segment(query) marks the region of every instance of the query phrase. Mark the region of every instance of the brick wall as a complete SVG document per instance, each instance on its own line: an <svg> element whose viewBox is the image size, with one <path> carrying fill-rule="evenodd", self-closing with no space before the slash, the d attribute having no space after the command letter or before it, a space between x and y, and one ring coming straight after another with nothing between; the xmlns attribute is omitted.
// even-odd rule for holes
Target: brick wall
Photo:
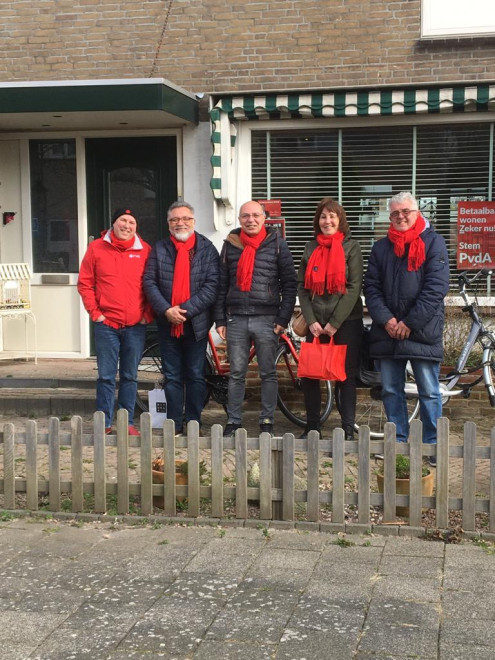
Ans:
<svg viewBox="0 0 495 660"><path fill-rule="evenodd" d="M169 0L35 0L13 0L0 3L2 38L0 42L0 80L7 81L52 79L116 78L162 76L193 91L206 92L327 88L345 86L490 80L494 77L495 43L493 39L429 42L420 42L420 0L230 0L173 0L164 41L158 49ZM152 65L159 50L155 69Z"/></svg>

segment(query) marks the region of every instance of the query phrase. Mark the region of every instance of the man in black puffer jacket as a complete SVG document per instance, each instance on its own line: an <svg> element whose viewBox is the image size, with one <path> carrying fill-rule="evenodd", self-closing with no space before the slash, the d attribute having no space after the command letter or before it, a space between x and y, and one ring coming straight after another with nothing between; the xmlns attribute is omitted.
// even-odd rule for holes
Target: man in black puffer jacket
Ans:
<svg viewBox="0 0 495 660"><path fill-rule="evenodd" d="M370 337L370 356L379 360L382 382L382 397L388 421L396 424L397 440L405 443L410 435L404 386L406 362L410 359L418 389L424 443L435 443L437 420L443 413L439 385L439 370L443 355L444 300L449 288L449 270L447 250L444 239L432 229L420 213L416 199L407 191L390 198L389 205L391 223L386 237L376 242L372 249L364 282L366 303L373 322ZM435 458L431 457L431 463L435 465Z"/></svg>
<svg viewBox="0 0 495 660"><path fill-rule="evenodd" d="M193 420L201 424L201 413L206 399L205 364L208 333L212 323L212 306L217 296L219 277L218 252L210 240L194 231L194 208L186 202L178 201L170 206L167 216L171 236L157 242L150 255L143 279L144 292L156 315L167 403L167 416L175 422L176 435L182 434L183 424Z"/></svg>
<svg viewBox="0 0 495 660"><path fill-rule="evenodd" d="M220 255L220 285L218 297L214 310L214 317L218 333L227 343L230 365L227 412L229 417L223 435L229 437L242 425L242 407L250 346L254 342L261 381L261 398L260 431L272 433L274 412L277 400L277 379L275 361L279 335L289 323L295 305L297 282L293 260L287 244L275 230L265 227L265 215L263 207L257 201L248 201L241 206L239 214L240 228L234 230L228 235Z"/></svg>

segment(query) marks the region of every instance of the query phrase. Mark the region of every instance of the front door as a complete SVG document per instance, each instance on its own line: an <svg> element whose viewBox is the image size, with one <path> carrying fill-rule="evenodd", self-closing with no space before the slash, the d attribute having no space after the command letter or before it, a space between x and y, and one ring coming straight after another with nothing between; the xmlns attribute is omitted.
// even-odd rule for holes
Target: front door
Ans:
<svg viewBox="0 0 495 660"><path fill-rule="evenodd" d="M86 140L87 205L88 213L88 236L98 238L102 231L110 227L110 220L115 208L130 208L135 214L138 224L138 234L152 246L161 238L168 234L168 224L166 220L166 212L171 203L177 200L177 155L176 138L172 136L162 137L128 138L102 138ZM91 354L94 354L93 334L91 331Z"/></svg>
<svg viewBox="0 0 495 660"><path fill-rule="evenodd" d="M175 136L162 137L102 138L86 140L87 193L88 207L88 234L95 238L99 237L102 231L110 227L110 219L114 210L120 208L130 208L137 218L139 235L152 246L168 232L166 213L168 206L177 199L177 152Z"/></svg>

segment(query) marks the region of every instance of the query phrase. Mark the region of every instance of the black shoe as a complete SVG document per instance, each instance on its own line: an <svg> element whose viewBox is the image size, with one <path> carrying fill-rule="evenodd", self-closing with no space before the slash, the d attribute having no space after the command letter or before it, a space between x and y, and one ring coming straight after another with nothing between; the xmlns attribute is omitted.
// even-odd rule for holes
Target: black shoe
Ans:
<svg viewBox="0 0 495 660"><path fill-rule="evenodd" d="M299 439L307 439L308 437L309 432L313 430L317 431L320 435L321 438L321 432L320 428L310 428L306 427L303 432L299 437Z"/></svg>
<svg viewBox="0 0 495 660"><path fill-rule="evenodd" d="M345 433L345 440L347 441L351 441L355 440L355 431L354 427L350 426L349 427L345 427L344 431Z"/></svg>
<svg viewBox="0 0 495 660"><path fill-rule="evenodd" d="M273 432L273 424L269 422L264 422L260 424L260 433L262 433L266 432L272 434Z"/></svg>
<svg viewBox="0 0 495 660"><path fill-rule="evenodd" d="M430 456L428 460L429 465L436 468L437 466L437 457L435 456Z"/></svg>
<svg viewBox="0 0 495 660"><path fill-rule="evenodd" d="M232 437L234 436L237 429L241 428L241 424L233 423L227 423L223 432L223 437Z"/></svg>

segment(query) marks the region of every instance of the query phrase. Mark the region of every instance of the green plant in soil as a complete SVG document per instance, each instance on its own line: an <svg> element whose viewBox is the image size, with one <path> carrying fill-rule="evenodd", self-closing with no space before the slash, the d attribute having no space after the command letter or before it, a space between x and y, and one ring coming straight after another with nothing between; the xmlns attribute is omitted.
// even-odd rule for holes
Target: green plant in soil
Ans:
<svg viewBox="0 0 495 660"><path fill-rule="evenodd" d="M408 456L401 454L396 454L396 479L410 479L410 459ZM422 467L422 477L427 476L430 472L429 468L425 464ZM382 463L378 471L382 475L384 471L384 463Z"/></svg>
<svg viewBox="0 0 495 660"><path fill-rule="evenodd" d="M357 545L352 541L346 539L342 537L340 537L332 543L341 547L349 547Z"/></svg>
<svg viewBox="0 0 495 660"><path fill-rule="evenodd" d="M183 499L185 500L176 500L176 509L179 511L183 511L187 510L188 507L187 498Z"/></svg>

